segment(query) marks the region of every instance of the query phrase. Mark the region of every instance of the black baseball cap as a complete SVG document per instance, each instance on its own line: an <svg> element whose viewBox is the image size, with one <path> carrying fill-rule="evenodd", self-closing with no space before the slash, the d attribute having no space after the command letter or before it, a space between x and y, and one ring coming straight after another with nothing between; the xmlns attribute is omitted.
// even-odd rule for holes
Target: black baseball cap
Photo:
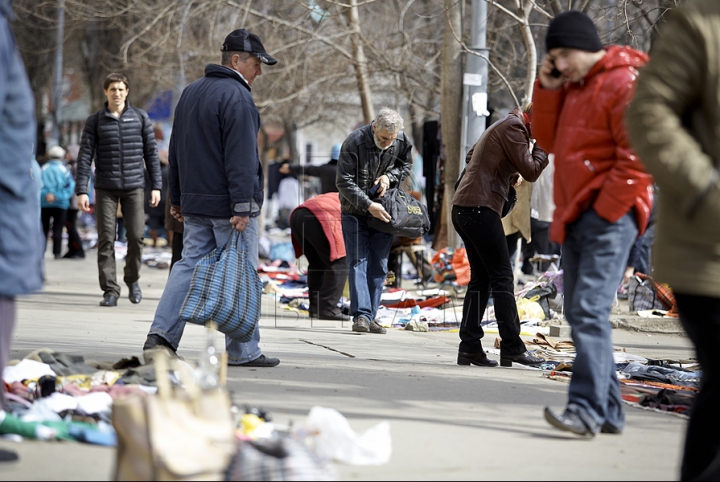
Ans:
<svg viewBox="0 0 720 482"><path fill-rule="evenodd" d="M248 52L256 56L264 63L268 65L273 65L277 63L277 60L268 54L258 36L249 32L244 29L237 29L229 34L225 39L220 51L237 51Z"/></svg>

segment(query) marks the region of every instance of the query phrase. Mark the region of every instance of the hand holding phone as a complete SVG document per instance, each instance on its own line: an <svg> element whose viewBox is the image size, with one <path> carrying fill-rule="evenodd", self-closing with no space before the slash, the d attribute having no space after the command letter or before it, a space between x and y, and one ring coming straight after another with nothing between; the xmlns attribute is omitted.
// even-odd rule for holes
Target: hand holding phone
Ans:
<svg viewBox="0 0 720 482"><path fill-rule="evenodd" d="M555 65L554 58L547 56L543 59L539 74L539 78L541 85L543 88L552 90L559 89L562 85L564 81L562 73Z"/></svg>

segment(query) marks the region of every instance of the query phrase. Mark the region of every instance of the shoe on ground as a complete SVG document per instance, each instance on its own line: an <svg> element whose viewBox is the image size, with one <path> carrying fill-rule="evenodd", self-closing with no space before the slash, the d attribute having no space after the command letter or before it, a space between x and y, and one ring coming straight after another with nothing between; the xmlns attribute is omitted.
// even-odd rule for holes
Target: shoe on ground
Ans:
<svg viewBox="0 0 720 482"><path fill-rule="evenodd" d="M113 307L117 306L118 296L111 294L105 294L103 300L98 304L101 306L109 307Z"/></svg>
<svg viewBox="0 0 720 482"><path fill-rule="evenodd" d="M359 317L354 320L352 327L353 332L365 333L370 331L370 325L367 319L363 317Z"/></svg>
<svg viewBox="0 0 720 482"><path fill-rule="evenodd" d="M563 431L571 432L577 435L583 436L591 439L595 434L588 428L578 415L565 409L564 414L559 415L552 411L549 407L545 407L544 412L544 418L550 425Z"/></svg>
<svg viewBox="0 0 720 482"><path fill-rule="evenodd" d="M459 352L458 351L457 364L465 366L472 365L488 367L494 367L498 366L498 362L494 360L490 360L484 352L480 351L475 353Z"/></svg>
<svg viewBox="0 0 720 482"><path fill-rule="evenodd" d="M63 258L68 259L83 259L86 257L85 256L84 252L72 252L68 251L64 256L63 254Z"/></svg>
<svg viewBox="0 0 720 482"><path fill-rule="evenodd" d="M537 367L546 361L542 358L531 355L526 351L524 353L516 355L508 355L501 353L500 361L500 365L504 367L511 367L513 363L517 363L526 366Z"/></svg>
<svg viewBox="0 0 720 482"><path fill-rule="evenodd" d="M344 321L348 319L341 312L333 313L332 312L328 313L321 313L319 314L312 312L310 314L310 318L323 320L340 321Z"/></svg>
<svg viewBox="0 0 720 482"><path fill-rule="evenodd" d="M369 329L370 333L381 334L386 334L387 330L383 327L375 320L373 320L373 321L369 323Z"/></svg>
<svg viewBox="0 0 720 482"><path fill-rule="evenodd" d="M54 254L54 259L61 259L62 257L63 256L59 253L55 253L57 254Z"/></svg>
<svg viewBox="0 0 720 482"><path fill-rule="evenodd" d="M622 429L619 428L613 425L606 423L604 423L601 428L601 433L608 434L618 434L616 435L622 434Z"/></svg>
<svg viewBox="0 0 720 482"><path fill-rule="evenodd" d="M151 350L158 347L163 347L168 349L175 354L176 350L174 349L168 340L159 335L155 334L149 334L143 346L143 351Z"/></svg>
<svg viewBox="0 0 720 482"><path fill-rule="evenodd" d="M129 291L128 299L133 303L137 304L141 302L142 298L142 292L137 282L128 285Z"/></svg>
<svg viewBox="0 0 720 482"><path fill-rule="evenodd" d="M19 457L17 453L12 451L1 449L0 450L0 462L9 462L16 461L20 458Z"/></svg>
<svg viewBox="0 0 720 482"><path fill-rule="evenodd" d="M254 360L248 362L242 363L236 363L228 362L228 366L245 367L273 367L277 366L281 361L277 358L266 357L265 355L261 355Z"/></svg>

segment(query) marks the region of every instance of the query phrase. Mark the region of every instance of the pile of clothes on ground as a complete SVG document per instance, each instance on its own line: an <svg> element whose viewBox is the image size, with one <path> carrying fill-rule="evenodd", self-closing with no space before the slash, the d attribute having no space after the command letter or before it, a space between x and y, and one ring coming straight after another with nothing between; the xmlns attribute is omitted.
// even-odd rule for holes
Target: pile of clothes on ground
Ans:
<svg viewBox="0 0 720 482"><path fill-rule="evenodd" d="M630 405L651 410L669 413L683 417L687 417L699 388L702 373L696 360L649 359L628 353L623 349L616 348L614 355L620 386L622 399ZM572 366L575 356L575 349L572 341L558 341L547 335L538 334L532 343L525 342L530 349L532 345L534 353L547 361L540 367L548 378L559 380L569 380L572 376Z"/></svg>

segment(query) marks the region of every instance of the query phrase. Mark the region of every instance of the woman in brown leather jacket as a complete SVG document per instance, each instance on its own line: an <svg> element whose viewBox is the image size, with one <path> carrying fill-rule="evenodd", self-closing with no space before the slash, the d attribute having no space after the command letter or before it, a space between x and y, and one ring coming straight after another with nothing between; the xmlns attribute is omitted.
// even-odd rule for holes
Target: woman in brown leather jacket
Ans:
<svg viewBox="0 0 720 482"><path fill-rule="evenodd" d="M500 360L502 366L511 366L513 362L533 366L541 364L545 360L529 355L520 336L520 325L514 293L514 279L501 218L511 188L523 179L534 183L548 163L547 154L536 146L531 151L530 114L531 104L522 111L516 108L505 118L488 127L466 156L467 166L453 197L452 222L465 245L471 269L471 276L463 307L463 319L460 330L460 341L457 365L497 366L497 362L489 359L483 350L481 343L484 333L481 322L491 291L494 299L495 314L501 339Z"/></svg>

